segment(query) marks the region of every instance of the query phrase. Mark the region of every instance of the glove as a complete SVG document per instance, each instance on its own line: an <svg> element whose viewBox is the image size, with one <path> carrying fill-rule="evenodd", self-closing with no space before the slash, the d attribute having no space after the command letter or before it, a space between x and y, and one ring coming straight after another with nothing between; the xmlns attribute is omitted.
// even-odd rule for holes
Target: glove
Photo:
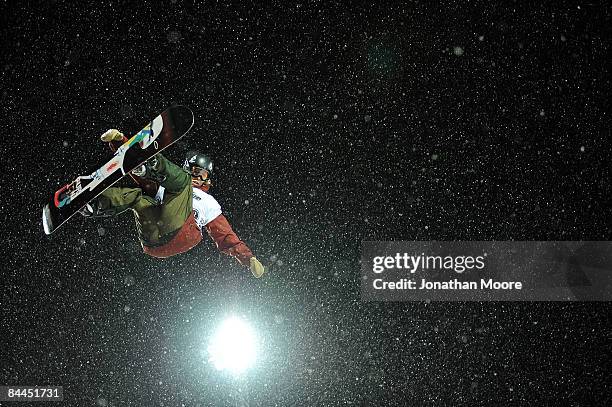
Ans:
<svg viewBox="0 0 612 407"><path fill-rule="evenodd" d="M263 266L259 260L254 257L250 257L250 269L255 278L259 278L264 274L265 270L264 266Z"/></svg>
<svg viewBox="0 0 612 407"><path fill-rule="evenodd" d="M100 137L103 142L121 141L123 138L123 134L116 129L109 129L103 134Z"/></svg>

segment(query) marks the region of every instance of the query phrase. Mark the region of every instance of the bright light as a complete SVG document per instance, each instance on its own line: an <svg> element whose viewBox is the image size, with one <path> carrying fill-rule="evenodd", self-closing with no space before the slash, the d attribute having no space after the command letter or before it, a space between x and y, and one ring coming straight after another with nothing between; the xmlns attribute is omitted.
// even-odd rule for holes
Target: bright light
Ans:
<svg viewBox="0 0 612 407"><path fill-rule="evenodd" d="M223 323L209 344L208 351L210 356L210 360L218 370L225 370L235 374L240 374L254 364L255 358L256 338L250 326L245 322L235 317L231 317Z"/></svg>

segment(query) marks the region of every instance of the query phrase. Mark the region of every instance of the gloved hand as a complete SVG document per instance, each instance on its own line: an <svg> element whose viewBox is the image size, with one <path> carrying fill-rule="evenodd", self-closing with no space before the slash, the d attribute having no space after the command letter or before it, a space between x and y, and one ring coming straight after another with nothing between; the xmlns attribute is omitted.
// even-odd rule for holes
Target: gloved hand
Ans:
<svg viewBox="0 0 612 407"><path fill-rule="evenodd" d="M259 278L264 274L265 270L264 266L263 266L259 260L254 257L250 257L250 269L255 278Z"/></svg>
<svg viewBox="0 0 612 407"><path fill-rule="evenodd" d="M119 130L115 129L109 129L103 134L100 137L103 142L120 141L123 139L123 135Z"/></svg>

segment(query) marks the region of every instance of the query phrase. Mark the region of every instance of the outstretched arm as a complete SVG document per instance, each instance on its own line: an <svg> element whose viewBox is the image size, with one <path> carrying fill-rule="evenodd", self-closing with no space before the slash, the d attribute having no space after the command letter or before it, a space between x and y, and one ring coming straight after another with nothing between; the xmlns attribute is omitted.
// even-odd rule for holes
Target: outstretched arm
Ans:
<svg viewBox="0 0 612 407"><path fill-rule="evenodd" d="M222 213L206 225L207 232L213 240L220 251L237 259L238 262L244 266L249 267L254 276L258 278L264 273L264 267L254 256L249 247L242 241L238 237L225 217Z"/></svg>

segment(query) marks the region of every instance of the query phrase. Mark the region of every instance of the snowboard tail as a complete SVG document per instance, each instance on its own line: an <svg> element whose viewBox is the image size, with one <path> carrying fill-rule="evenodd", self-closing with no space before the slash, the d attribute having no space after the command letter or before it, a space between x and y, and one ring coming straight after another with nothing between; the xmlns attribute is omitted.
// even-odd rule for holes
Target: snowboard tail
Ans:
<svg viewBox="0 0 612 407"><path fill-rule="evenodd" d="M111 160L89 175L77 177L74 181L59 188L53 195L49 203L44 206L42 215L43 228L46 234L51 234L81 209L88 203L125 176L131 171L184 136L192 127L194 120L193 112L185 106L173 106L164 111L140 131L118 148Z"/></svg>

